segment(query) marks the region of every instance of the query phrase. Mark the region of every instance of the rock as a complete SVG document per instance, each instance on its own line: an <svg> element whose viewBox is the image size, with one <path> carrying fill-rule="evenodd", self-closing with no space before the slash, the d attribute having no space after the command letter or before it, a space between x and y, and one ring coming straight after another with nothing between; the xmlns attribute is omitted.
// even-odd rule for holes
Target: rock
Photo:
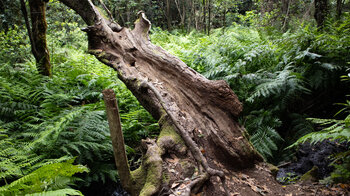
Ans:
<svg viewBox="0 0 350 196"><path fill-rule="evenodd" d="M268 164L268 169L269 169L271 174L276 177L279 170L279 168L272 164L268 163L267 166Z"/></svg>
<svg viewBox="0 0 350 196"><path fill-rule="evenodd" d="M314 167L303 175L301 176L300 180L302 183L303 184L309 183L311 182L315 182L319 180L318 178L319 168L316 166L314 166Z"/></svg>

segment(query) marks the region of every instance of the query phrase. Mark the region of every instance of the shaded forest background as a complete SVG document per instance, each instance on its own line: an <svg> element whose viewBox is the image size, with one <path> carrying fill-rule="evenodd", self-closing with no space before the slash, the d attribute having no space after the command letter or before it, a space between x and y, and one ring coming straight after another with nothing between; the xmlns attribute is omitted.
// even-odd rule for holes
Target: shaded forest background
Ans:
<svg viewBox="0 0 350 196"><path fill-rule="evenodd" d="M109 8L111 16L122 26L132 27L138 11L143 10L152 23L151 40L184 61L187 65L212 80L224 79L244 104L244 110L239 120L249 133L251 141L267 162L277 165L293 160L295 149L288 146L306 141L317 142L330 139L341 146L350 139L349 92L350 32L350 2L346 0L282 0L235 1L223 0L164 0L160 1L144 0L133 1L119 0L104 0L104 4ZM0 148L0 195L33 194L43 192L47 194L80 194L91 187L106 186L119 180L115 167L102 93L102 89L111 88L116 90L130 166L135 169L140 163L140 142L143 138L156 136L159 132L158 124L140 105L136 99L117 78L117 74L87 53L87 37L80 29L84 27L83 21L71 10L54 0L46 3L47 37L51 76L44 76L38 72L36 60L33 55L20 1L4 0L0 2ZM334 172L323 182L327 183L350 182L350 161L349 150L333 157ZM96 1L103 11L101 1Z"/></svg>

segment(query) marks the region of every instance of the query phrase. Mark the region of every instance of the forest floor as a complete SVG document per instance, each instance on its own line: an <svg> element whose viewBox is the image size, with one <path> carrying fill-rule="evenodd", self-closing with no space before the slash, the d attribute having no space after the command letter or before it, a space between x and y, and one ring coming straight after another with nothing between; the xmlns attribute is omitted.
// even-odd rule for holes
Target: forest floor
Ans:
<svg viewBox="0 0 350 196"><path fill-rule="evenodd" d="M322 196L346 196L350 195L350 184L339 184L328 186L321 184L317 182L298 182L294 184L288 185L282 185L276 181L272 174L271 175L267 165L265 163L262 163L255 166L257 167L241 171L231 172L231 177L225 180L227 184L232 184L227 187L235 187L231 190L229 190L231 196L309 196L313 195ZM210 190L210 186L215 186L221 182L217 178L212 176L210 185L206 187L202 190L202 193L207 193L204 195L218 195L215 193L208 193L206 189ZM197 194L192 194L192 196L199 196L203 194L199 193Z"/></svg>

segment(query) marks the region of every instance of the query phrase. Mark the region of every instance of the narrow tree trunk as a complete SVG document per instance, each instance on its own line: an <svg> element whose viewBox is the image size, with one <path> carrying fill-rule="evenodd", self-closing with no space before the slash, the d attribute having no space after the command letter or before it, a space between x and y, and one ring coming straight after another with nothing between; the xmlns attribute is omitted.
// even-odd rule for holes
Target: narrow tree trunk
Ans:
<svg viewBox="0 0 350 196"><path fill-rule="evenodd" d="M194 9L193 4L193 0L190 0L189 3L189 12L187 16L187 31L190 31L191 30L194 19L193 14L194 12L193 7Z"/></svg>
<svg viewBox="0 0 350 196"><path fill-rule="evenodd" d="M126 14L125 12L126 16L126 24L129 24L126 26L130 27L130 6L128 5L128 1L126 1L125 6Z"/></svg>
<svg viewBox="0 0 350 196"><path fill-rule="evenodd" d="M126 154L124 140L121 125L119 113L118 106L115 94L112 89L107 89L103 91L104 100L106 108L107 117L109 125L110 132L112 143L115 161L121 181L122 186L127 190L130 190L132 187L131 180L131 175Z"/></svg>
<svg viewBox="0 0 350 196"><path fill-rule="evenodd" d="M38 53L36 52L34 43L33 38L31 27L29 21L29 19L26 6L24 0L20 0L21 6L21 11L23 15L25 21L25 25L27 30L28 36L30 40L32 53L34 56Z"/></svg>
<svg viewBox="0 0 350 196"><path fill-rule="evenodd" d="M26 8L23 0L21 1L22 13L24 14L26 25L31 42L32 52L36 60L37 68L40 73L47 76L51 76L51 67L49 51L47 46L46 39L46 35L47 25L45 15L46 3L41 0L29 0L30 12L31 18L32 28L30 28L27 16Z"/></svg>
<svg viewBox="0 0 350 196"><path fill-rule="evenodd" d="M282 30L286 30L285 29L287 25L289 20L287 19L289 19L289 15L290 5L291 0L288 0L288 3L284 2L284 4L286 4L285 8L286 7L285 11L286 9L285 14L284 21L282 26Z"/></svg>
<svg viewBox="0 0 350 196"><path fill-rule="evenodd" d="M183 17L181 22L182 24L182 28L185 29L185 24L187 13L186 15L187 11L186 6L188 5L185 0L183 0L182 3L182 9L183 15L182 13Z"/></svg>
<svg viewBox="0 0 350 196"><path fill-rule="evenodd" d="M175 0L175 4L179 14L180 18L180 25L183 29L184 23L184 14L181 8L181 2L179 0Z"/></svg>
<svg viewBox="0 0 350 196"><path fill-rule="evenodd" d="M315 0L315 10L314 17L317 23L317 26L322 29L327 16L329 11L328 0Z"/></svg>
<svg viewBox="0 0 350 196"><path fill-rule="evenodd" d="M203 29L205 34L206 32L206 27L207 29L206 22L206 0L203 0Z"/></svg>
<svg viewBox="0 0 350 196"><path fill-rule="evenodd" d="M170 32L172 24L171 11L171 3L170 5L171 1L170 0L166 0L166 11L167 23L167 27Z"/></svg>
<svg viewBox="0 0 350 196"><path fill-rule="evenodd" d="M336 17L338 21L340 18L341 18L343 6L343 1L345 0L337 0L336 9Z"/></svg>
<svg viewBox="0 0 350 196"><path fill-rule="evenodd" d="M193 6L194 6L193 10L193 14L195 22L195 29L198 30L199 30L199 19L200 21L199 17L197 17L197 9L196 10L197 7L195 3L196 2L193 2ZM199 5L199 9L200 10L200 6ZM199 13L201 12L199 11L198 12ZM200 14L198 14L199 16Z"/></svg>
<svg viewBox="0 0 350 196"><path fill-rule="evenodd" d="M222 26L223 24L223 29L225 29L226 25L226 19L227 5L226 1L222 2L224 3L223 15L223 19Z"/></svg>
<svg viewBox="0 0 350 196"><path fill-rule="evenodd" d="M208 33L207 31L208 35L210 35L211 25L211 0L208 0Z"/></svg>

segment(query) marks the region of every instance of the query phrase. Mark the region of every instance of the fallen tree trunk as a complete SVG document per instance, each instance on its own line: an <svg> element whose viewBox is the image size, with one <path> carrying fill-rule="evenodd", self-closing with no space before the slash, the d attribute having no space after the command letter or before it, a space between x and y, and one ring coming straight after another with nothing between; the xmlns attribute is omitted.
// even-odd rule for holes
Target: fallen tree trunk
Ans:
<svg viewBox="0 0 350 196"><path fill-rule="evenodd" d="M249 195L270 193L276 196L276 192L270 191L269 186L279 187L262 164L263 160L250 143L245 130L236 120L243 106L225 81L210 81L186 65L179 59L151 43L148 34L152 24L141 11L133 29L122 28L117 24L102 17L90 0L59 0L80 14L89 26L83 30L87 32L89 44L89 52L97 57L100 61L113 68L118 72L118 76L134 94L142 105L149 111L154 118L159 120L161 131L156 141L150 139L143 141L145 154L142 165L139 169L131 172L131 182L133 186L124 187L134 195L172 195L188 195L199 191L206 195L228 195L232 193L240 193L244 195ZM284 192L278 187L277 193Z"/></svg>

